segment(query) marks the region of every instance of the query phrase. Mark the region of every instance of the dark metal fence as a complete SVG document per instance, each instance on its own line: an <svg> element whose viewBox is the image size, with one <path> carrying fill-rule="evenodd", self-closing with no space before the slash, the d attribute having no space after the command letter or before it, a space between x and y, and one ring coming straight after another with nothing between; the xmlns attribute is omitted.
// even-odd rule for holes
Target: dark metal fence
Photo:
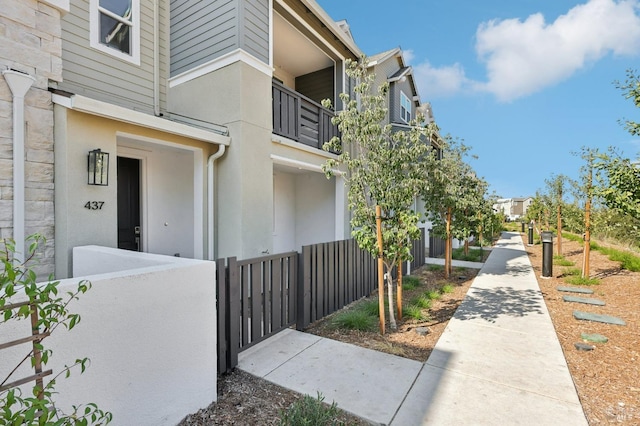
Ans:
<svg viewBox="0 0 640 426"><path fill-rule="evenodd" d="M234 257L217 260L218 334L218 372L227 372L236 366L240 352L276 333L295 324L297 329L302 330L312 323L342 308L355 300L370 295L377 286L377 272L376 259L358 247L354 239L304 246L301 253L293 252L240 261ZM413 242L412 246L414 259L411 265L412 270L423 265L425 257L425 234L423 229L421 238Z"/></svg>
<svg viewBox="0 0 640 426"><path fill-rule="evenodd" d="M443 255L445 251L445 240L439 237L433 236L430 233L429 240L429 258L435 258L439 257Z"/></svg>

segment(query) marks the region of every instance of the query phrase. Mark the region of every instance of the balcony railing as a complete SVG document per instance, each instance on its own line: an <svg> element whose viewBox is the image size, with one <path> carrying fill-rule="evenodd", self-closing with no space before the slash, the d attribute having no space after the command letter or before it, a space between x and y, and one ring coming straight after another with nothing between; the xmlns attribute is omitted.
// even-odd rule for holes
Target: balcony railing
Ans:
<svg viewBox="0 0 640 426"><path fill-rule="evenodd" d="M333 111L325 108L318 103L286 87L277 81L273 81L272 97L273 109L273 133L296 141L314 148L319 149L334 136L338 135L338 128L330 122L334 115Z"/></svg>

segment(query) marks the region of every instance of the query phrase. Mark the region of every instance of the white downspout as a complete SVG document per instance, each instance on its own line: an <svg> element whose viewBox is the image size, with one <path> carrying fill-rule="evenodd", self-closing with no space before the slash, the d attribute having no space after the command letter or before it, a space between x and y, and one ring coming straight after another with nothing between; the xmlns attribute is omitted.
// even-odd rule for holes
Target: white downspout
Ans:
<svg viewBox="0 0 640 426"><path fill-rule="evenodd" d="M214 164L217 159L224 155L226 149L226 145L219 145L218 151L215 153L209 156L207 166L208 181L207 194L208 239L208 260L215 260L214 252L215 244L215 212L214 208L215 188L215 173Z"/></svg>
<svg viewBox="0 0 640 426"><path fill-rule="evenodd" d="M24 97L29 89L35 81L35 78L25 73L12 70L4 70L2 73L13 95L13 236L16 251L14 259L14 263L19 264L26 260L25 243L25 129L24 106Z"/></svg>
<svg viewBox="0 0 640 426"><path fill-rule="evenodd" d="M153 98L154 116L160 116L160 82L159 73L160 75L159 32L159 9L158 0L154 0L153 5L153 14L154 12L153 20Z"/></svg>

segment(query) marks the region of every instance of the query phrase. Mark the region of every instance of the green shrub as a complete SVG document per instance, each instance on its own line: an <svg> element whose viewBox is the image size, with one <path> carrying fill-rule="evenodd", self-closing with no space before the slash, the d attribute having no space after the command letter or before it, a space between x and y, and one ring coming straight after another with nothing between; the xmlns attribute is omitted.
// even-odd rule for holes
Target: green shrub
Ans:
<svg viewBox="0 0 640 426"><path fill-rule="evenodd" d="M565 268L563 272L563 276L580 276L582 272L581 269L577 268Z"/></svg>
<svg viewBox="0 0 640 426"><path fill-rule="evenodd" d="M430 264L427 266L427 270L430 271L434 272L436 271L440 271L444 269L444 265Z"/></svg>
<svg viewBox="0 0 640 426"><path fill-rule="evenodd" d="M411 299L410 304L418 307L424 309L428 309L430 308L432 303L431 299L430 299L423 294L423 295L418 296Z"/></svg>
<svg viewBox="0 0 640 426"><path fill-rule="evenodd" d="M573 276L571 277L565 279L565 280L568 284L577 285L582 285L587 286L596 285L600 284L600 280L595 278L583 278L580 276Z"/></svg>
<svg viewBox="0 0 640 426"><path fill-rule="evenodd" d="M356 309L345 311L337 314L332 321L331 325L335 328L347 329L363 331L373 331L377 325L378 319L375 317L362 310Z"/></svg>
<svg viewBox="0 0 640 426"><path fill-rule="evenodd" d="M595 250L598 250L609 257L610 260L617 261L621 263L621 268L631 271L636 272L640 271L640 257L637 256L631 253L609 248L600 247Z"/></svg>
<svg viewBox="0 0 640 426"><path fill-rule="evenodd" d="M428 319L428 314L425 313L421 307L411 304L404 306L403 311L403 316L419 321L422 321Z"/></svg>
<svg viewBox="0 0 640 426"><path fill-rule="evenodd" d="M445 284L441 289L441 293L444 294L452 293L454 290L454 286L450 284Z"/></svg>
<svg viewBox="0 0 640 426"><path fill-rule="evenodd" d="M441 295L438 291L434 290L430 290L424 293L424 294L428 299L432 300L436 300L440 298L441 296Z"/></svg>
<svg viewBox="0 0 640 426"><path fill-rule="evenodd" d="M318 391L317 398L313 398L308 395L304 395L303 398L295 402L285 411L281 412L279 425L284 426L317 426L344 425L344 422L337 420L339 413L336 402L333 402L330 406L324 403L324 398Z"/></svg>
<svg viewBox="0 0 640 426"><path fill-rule="evenodd" d="M379 301L376 299L368 299L361 302L357 304L356 310L363 312L370 316L377 317L379 316ZM386 298L385 300L385 306L387 303Z"/></svg>
<svg viewBox="0 0 640 426"><path fill-rule="evenodd" d="M481 262L483 258L483 253L482 249L470 249L466 255L464 253L464 247L461 247L452 251L452 259L458 260L478 262Z"/></svg>
<svg viewBox="0 0 640 426"><path fill-rule="evenodd" d="M402 278L402 285L403 289L408 291L413 290L421 285L420 279L419 278L414 276L409 275Z"/></svg>
<svg viewBox="0 0 640 426"><path fill-rule="evenodd" d="M573 266L575 263L567 259L560 255L554 255L553 259L553 264L561 266Z"/></svg>

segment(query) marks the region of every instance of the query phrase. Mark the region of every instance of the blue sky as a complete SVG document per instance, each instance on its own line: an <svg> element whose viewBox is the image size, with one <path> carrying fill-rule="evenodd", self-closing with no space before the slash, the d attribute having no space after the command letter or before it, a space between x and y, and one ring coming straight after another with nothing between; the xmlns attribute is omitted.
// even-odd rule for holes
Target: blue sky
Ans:
<svg viewBox="0 0 640 426"><path fill-rule="evenodd" d="M405 51L405 62L412 64L422 102L431 102L435 118L443 133L463 140L479 158L468 160L478 174L488 181L492 190L502 197L527 196L545 188L544 180L557 173L577 179L582 160L572 154L584 146L605 150L610 146L616 146L628 157L636 158L640 153L640 138L631 136L618 122L622 119L640 120L640 110L615 87L614 80L625 81L627 68L640 71L640 0L486 0L482 1L460 0L316 0L334 20L346 19L356 42L367 56L397 47Z"/></svg>

